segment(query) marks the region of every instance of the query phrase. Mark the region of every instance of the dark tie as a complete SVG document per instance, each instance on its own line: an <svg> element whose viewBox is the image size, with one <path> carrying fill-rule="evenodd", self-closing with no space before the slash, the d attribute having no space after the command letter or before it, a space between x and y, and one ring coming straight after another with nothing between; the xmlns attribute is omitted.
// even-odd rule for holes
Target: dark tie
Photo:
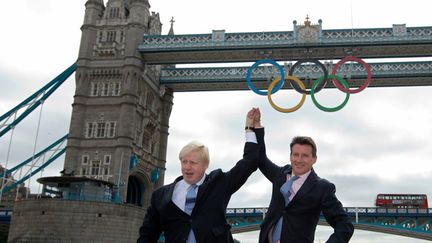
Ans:
<svg viewBox="0 0 432 243"><path fill-rule="evenodd" d="M196 198L196 194L195 190L197 187L197 185L196 184L192 184L188 189L186 196L185 205L185 210L184 210L187 214L191 215L193 209L195 205ZM194 233L192 229L191 229L188 236L187 243L196 243L196 241Z"/></svg>
<svg viewBox="0 0 432 243"><path fill-rule="evenodd" d="M293 182L299 178L298 176L293 176L281 186L280 191L284 197L285 202L285 206L287 206L290 201L289 196L290 198L291 192L290 192ZM282 215L274 227L272 235L272 243L276 242L276 241L280 240L281 233L282 227L283 216Z"/></svg>

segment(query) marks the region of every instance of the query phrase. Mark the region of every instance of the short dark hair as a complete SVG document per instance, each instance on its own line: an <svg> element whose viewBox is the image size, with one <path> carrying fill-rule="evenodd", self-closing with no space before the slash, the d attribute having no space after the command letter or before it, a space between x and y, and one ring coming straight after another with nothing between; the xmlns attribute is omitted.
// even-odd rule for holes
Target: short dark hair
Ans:
<svg viewBox="0 0 432 243"><path fill-rule="evenodd" d="M297 136L293 138L290 145L291 152L292 154L292 147L296 144L304 145L308 145L312 147L312 153L313 157L317 157L317 148L315 143L311 137L303 136Z"/></svg>

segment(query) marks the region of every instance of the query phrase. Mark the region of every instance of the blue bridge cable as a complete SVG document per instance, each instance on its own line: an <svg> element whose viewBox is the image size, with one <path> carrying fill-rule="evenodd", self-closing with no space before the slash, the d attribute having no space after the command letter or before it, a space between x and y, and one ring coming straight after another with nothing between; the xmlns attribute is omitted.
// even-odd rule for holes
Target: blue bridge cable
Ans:
<svg viewBox="0 0 432 243"><path fill-rule="evenodd" d="M19 123L28 115L41 104L62 84L63 84L66 79L75 72L77 67L76 62L68 68L55 78L46 85L26 99L15 107L0 117L0 123L4 120L9 117L23 107L29 104L33 100L42 94L44 95L38 100L30 106L18 117L11 123L3 129L0 130L0 138L5 134L11 129Z"/></svg>
<svg viewBox="0 0 432 243"><path fill-rule="evenodd" d="M33 156L24 161L12 168L6 171L6 176L10 175L13 172L18 169L27 164L36 158L37 158L44 154L59 144L67 139L68 135L67 133L66 135L56 141L55 142L39 152ZM0 178L2 178L4 177L4 173L2 173L1 175L0 173Z"/></svg>
<svg viewBox="0 0 432 243"><path fill-rule="evenodd" d="M64 148L60 150L60 151L47 161L38 168L29 174L25 176L19 180L10 185L5 186L4 188L0 190L2 193L10 191L12 189L18 185L24 182L32 176L40 171L46 167L54 161L59 157L65 152L66 148Z"/></svg>

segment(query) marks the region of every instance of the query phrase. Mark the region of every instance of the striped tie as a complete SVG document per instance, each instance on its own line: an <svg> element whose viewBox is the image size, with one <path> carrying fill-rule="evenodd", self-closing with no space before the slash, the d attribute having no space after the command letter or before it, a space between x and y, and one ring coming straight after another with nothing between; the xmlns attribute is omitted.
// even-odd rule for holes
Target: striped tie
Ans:
<svg viewBox="0 0 432 243"><path fill-rule="evenodd" d="M197 186L196 184L192 184L189 188L186 195L185 205L185 209L184 210L187 214L191 215L193 209L195 205L196 198L196 194L195 190L196 190ZM196 241L194 233L192 229L191 229L188 236L187 243L196 243Z"/></svg>
<svg viewBox="0 0 432 243"><path fill-rule="evenodd" d="M194 184L190 186L187 192L185 203L185 210L184 210L187 214L191 215L193 209L195 205L196 198L196 194L195 189L198 187L196 186L198 185Z"/></svg>

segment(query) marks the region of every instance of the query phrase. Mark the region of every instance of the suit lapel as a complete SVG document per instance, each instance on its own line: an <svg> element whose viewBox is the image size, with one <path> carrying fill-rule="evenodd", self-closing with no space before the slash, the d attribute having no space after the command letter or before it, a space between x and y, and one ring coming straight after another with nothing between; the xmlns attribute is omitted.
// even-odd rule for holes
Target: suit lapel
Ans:
<svg viewBox="0 0 432 243"><path fill-rule="evenodd" d="M288 206L295 203L296 201L301 200L301 198L309 192L315 185L317 180L317 176L313 169L299 190L295 195Z"/></svg>
<svg viewBox="0 0 432 243"><path fill-rule="evenodd" d="M198 191L196 201L197 204L205 193L208 187L209 183L209 175L206 175L206 177L203 183L203 184L198 187Z"/></svg>
<svg viewBox="0 0 432 243"><path fill-rule="evenodd" d="M184 178L181 176L177 178L176 179L173 183L172 183L166 186L168 187L167 193L164 193L161 204L170 204L181 211L182 211L173 201L172 203L172 198L176 183Z"/></svg>
<svg viewBox="0 0 432 243"><path fill-rule="evenodd" d="M174 182L168 185L168 193L165 193L163 199L164 202L167 202L172 200L173 193L175 188L175 186L177 183L178 182L184 178L181 176L177 178L176 178Z"/></svg>
<svg viewBox="0 0 432 243"><path fill-rule="evenodd" d="M287 176L292 173L292 167L290 165L286 165L283 169L282 167L282 172L280 177L278 178L277 179L277 186L280 190L280 186L281 188L282 186L287 180Z"/></svg>

